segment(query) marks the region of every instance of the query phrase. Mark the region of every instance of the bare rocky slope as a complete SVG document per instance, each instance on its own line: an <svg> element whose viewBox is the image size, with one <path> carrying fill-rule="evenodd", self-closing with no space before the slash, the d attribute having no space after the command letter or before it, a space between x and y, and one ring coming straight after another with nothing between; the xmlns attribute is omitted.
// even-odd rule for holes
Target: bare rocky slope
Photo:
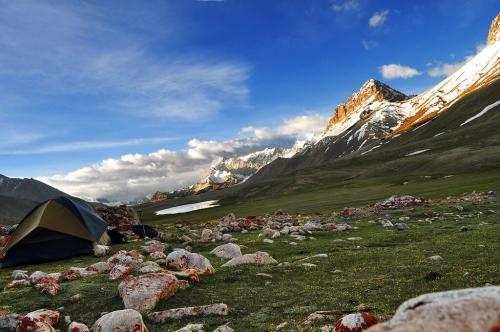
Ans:
<svg viewBox="0 0 500 332"><path fill-rule="evenodd" d="M61 196L69 196L69 195L55 188L34 179L30 179L10 178L0 174L0 223L14 223L19 222L21 218L35 206L39 203L45 200Z"/></svg>

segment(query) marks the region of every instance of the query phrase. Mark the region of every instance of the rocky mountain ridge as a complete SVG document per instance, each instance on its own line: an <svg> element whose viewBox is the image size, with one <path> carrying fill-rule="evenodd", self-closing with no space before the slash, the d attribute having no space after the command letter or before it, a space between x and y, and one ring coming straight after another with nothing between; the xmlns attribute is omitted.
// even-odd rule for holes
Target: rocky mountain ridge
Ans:
<svg viewBox="0 0 500 332"><path fill-rule="evenodd" d="M28 212L39 203L46 200L60 196L69 196L69 195L35 179L23 178L11 178L0 174L0 223L12 223L17 222Z"/></svg>
<svg viewBox="0 0 500 332"><path fill-rule="evenodd" d="M488 45L471 58L458 70L433 87L419 95L410 97L375 80L369 80L362 86L360 90L349 97L346 102L337 106L320 139L316 142L305 147L301 152L286 160L277 160L263 168L251 180L259 181L265 178L270 178L300 169L313 166L319 166L326 162L357 152L365 154L380 147L386 142L399 134L415 129L442 114L457 102L475 91L491 84L500 78L500 52L499 13L492 23L488 37Z"/></svg>
<svg viewBox="0 0 500 332"><path fill-rule="evenodd" d="M324 163L330 160L344 156L359 150L364 154L381 146L384 141L407 130L420 126L438 116L459 100L470 93L493 82L500 77L500 14L494 18L487 38L488 44L477 54L469 59L464 66L430 89L417 96L408 96L375 79L371 79L365 82L360 89L336 107L321 136L310 141L298 141L291 149L266 149L247 156L240 156L224 159L212 168L206 178L190 189L195 193L216 189L227 188L242 182L263 168L275 167L273 174Z"/></svg>

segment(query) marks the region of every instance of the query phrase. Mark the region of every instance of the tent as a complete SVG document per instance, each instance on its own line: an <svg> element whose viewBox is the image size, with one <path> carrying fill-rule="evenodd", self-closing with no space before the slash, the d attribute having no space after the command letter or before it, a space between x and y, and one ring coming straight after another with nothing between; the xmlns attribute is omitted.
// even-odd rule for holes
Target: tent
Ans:
<svg viewBox="0 0 500 332"><path fill-rule="evenodd" d="M52 261L75 256L92 254L94 244L105 244L110 240L106 232L107 224L91 207L82 201L67 197L61 197L49 200L40 204L26 215L13 232L6 246L0 251L1 267L5 267Z"/></svg>

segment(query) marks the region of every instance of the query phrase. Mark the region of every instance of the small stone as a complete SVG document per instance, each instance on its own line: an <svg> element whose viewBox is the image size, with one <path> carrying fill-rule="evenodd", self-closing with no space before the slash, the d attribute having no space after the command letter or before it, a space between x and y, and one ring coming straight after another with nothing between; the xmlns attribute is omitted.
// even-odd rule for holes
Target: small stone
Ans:
<svg viewBox="0 0 500 332"><path fill-rule="evenodd" d="M396 223L395 225L396 229L401 230L399 231L403 231L409 229L409 226L405 223Z"/></svg>
<svg viewBox="0 0 500 332"><path fill-rule="evenodd" d="M173 332L204 332L204 325L202 324L188 324L182 328L175 331Z"/></svg>
<svg viewBox="0 0 500 332"><path fill-rule="evenodd" d="M68 332L90 332L90 329L84 324L76 322L71 322L68 328Z"/></svg>

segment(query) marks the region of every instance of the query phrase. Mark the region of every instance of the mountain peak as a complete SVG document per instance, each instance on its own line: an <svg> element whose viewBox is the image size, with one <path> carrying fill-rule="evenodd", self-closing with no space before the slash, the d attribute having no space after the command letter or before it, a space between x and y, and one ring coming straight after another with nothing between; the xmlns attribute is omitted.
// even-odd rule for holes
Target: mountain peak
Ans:
<svg viewBox="0 0 500 332"><path fill-rule="evenodd" d="M492 23L489 32L487 41L489 45L500 39L500 14L497 14Z"/></svg>
<svg viewBox="0 0 500 332"><path fill-rule="evenodd" d="M350 118L352 114L362 111L368 106L375 102L392 101L400 101L408 99L408 96L375 79L370 79L364 83L360 90L349 97L347 101L337 106L334 114L330 119L324 133L330 132L335 125L343 122Z"/></svg>

